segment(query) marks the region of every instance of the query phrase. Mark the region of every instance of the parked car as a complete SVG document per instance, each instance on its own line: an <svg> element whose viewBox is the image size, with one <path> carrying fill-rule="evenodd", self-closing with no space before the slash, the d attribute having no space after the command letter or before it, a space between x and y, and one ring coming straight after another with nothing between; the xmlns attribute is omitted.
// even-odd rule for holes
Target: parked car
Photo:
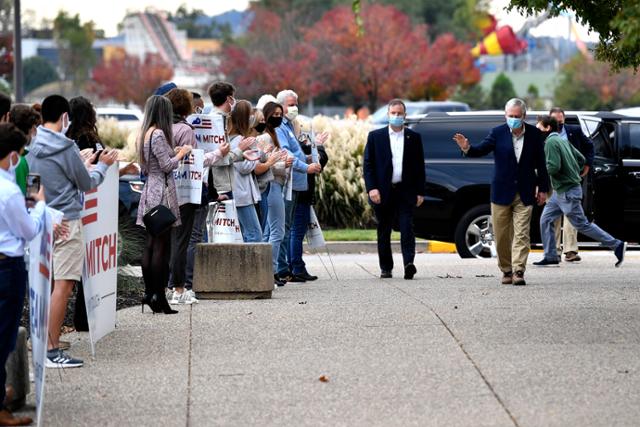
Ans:
<svg viewBox="0 0 640 427"><path fill-rule="evenodd" d="M463 133L473 144L480 143L493 127L504 123L504 115L496 113L439 113L412 118L407 125L421 134L424 148L426 177L425 188L425 203L414 212L414 229L418 237L455 243L460 257L488 257L496 254L490 217L490 185L493 173L493 158L489 156L482 158L464 158L451 137L457 132ZM583 203L587 216L616 237L632 242L640 241L640 117L628 117L608 112L566 112L566 123L580 124L583 132L593 140L595 152L594 166L588 182ZM540 244L539 219L542 209L536 205L532 221L531 232L532 244ZM528 112L527 122L535 124L536 112Z"/></svg>
<svg viewBox="0 0 640 427"><path fill-rule="evenodd" d="M404 101L406 106L406 112L407 116L412 116L429 113L440 112L455 112L470 111L469 105L465 103L452 101ZM371 116L372 124L385 126L388 125L387 104L374 112Z"/></svg>
<svg viewBox="0 0 640 427"><path fill-rule="evenodd" d="M98 118L111 118L117 120L119 127L128 130L134 130L141 127L143 118L143 114L139 109L106 107L101 107L96 109Z"/></svg>

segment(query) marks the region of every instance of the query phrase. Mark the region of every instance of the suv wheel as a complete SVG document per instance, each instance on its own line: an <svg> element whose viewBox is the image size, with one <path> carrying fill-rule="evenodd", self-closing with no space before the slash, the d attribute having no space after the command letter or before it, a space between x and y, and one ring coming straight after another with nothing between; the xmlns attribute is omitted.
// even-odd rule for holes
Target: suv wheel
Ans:
<svg viewBox="0 0 640 427"><path fill-rule="evenodd" d="M460 219L456 227L455 234L455 242L458 253L462 258L487 258L496 256L496 252L491 217L490 206L486 204L474 207L466 212Z"/></svg>

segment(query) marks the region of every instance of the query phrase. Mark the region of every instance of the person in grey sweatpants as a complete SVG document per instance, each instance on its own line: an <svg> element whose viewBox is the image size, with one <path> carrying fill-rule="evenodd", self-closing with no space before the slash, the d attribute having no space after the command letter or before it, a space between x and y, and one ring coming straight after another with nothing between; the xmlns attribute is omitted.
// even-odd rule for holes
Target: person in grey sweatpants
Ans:
<svg viewBox="0 0 640 427"><path fill-rule="evenodd" d="M538 128L542 131L548 133L544 147L547 170L550 176L554 193L547 202L540 219L540 226L544 249L544 258L533 264L537 266L559 265L559 260L555 241L554 222L564 214L577 231L614 250L617 260L615 266L619 267L623 262L627 243L615 238L587 219L582 208L582 190L580 172L585 164L585 157L569 143L558 135L558 124L555 118L548 116L539 116L538 121Z"/></svg>

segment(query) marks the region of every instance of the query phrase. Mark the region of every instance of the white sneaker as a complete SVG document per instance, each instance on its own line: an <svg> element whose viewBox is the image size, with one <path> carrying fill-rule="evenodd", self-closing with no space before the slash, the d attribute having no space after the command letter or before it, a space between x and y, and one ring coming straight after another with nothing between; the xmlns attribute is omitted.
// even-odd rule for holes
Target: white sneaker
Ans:
<svg viewBox="0 0 640 427"><path fill-rule="evenodd" d="M186 288L185 293L188 293L191 299L192 303L199 303L199 301L196 297L196 293L191 289L187 289Z"/></svg>
<svg viewBox="0 0 640 427"><path fill-rule="evenodd" d="M168 304L175 305L185 305L192 304L193 302L189 294L186 290L181 293L174 291L171 299Z"/></svg>

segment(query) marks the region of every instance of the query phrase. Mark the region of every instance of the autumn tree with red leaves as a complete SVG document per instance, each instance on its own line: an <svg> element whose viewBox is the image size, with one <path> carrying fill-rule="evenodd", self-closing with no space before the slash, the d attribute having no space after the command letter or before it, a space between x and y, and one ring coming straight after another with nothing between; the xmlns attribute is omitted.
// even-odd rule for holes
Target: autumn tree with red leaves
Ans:
<svg viewBox="0 0 640 427"><path fill-rule="evenodd" d="M254 17L245 37L239 45L225 46L222 55L223 61L219 70L240 89L239 96L256 99L266 93L275 94L282 89L295 89L303 101L319 94L322 89L322 83L315 78L314 69L317 57L316 50L312 45L301 39L300 30L296 24L298 18L295 11L288 12L282 17L265 9L253 6Z"/></svg>
<svg viewBox="0 0 640 427"><path fill-rule="evenodd" d="M147 54L142 62L137 56L125 55L116 56L100 64L93 69L93 83L90 90L102 99L109 99L123 104L127 106L131 103L143 107L148 97L163 83L172 78L173 74L173 69L157 55Z"/></svg>
<svg viewBox="0 0 640 427"><path fill-rule="evenodd" d="M327 12L312 27L299 27L295 10L279 15L256 6L252 7L254 18L246 36L237 44L226 46L222 56L221 72L238 86L242 97L256 98L265 93L273 93L291 87L301 95L302 100L334 93L346 93L353 103L366 103L372 111L381 103L395 97L442 99L450 97L458 86L469 86L479 81L480 75L469 52L470 46L459 42L450 34L441 35L433 43L429 43L425 25L413 25L409 17L392 6L370 4L362 7L363 32L359 31L352 8L340 5Z"/></svg>
<svg viewBox="0 0 640 427"><path fill-rule="evenodd" d="M473 59L469 52L470 46L459 42L450 34L441 35L431 45L426 38L424 25L412 25L409 17L392 6L372 4L363 8L361 15L363 24L363 34L359 35L352 9L345 7L337 7L325 14L321 20L308 31L306 39L317 48L322 61L317 67L322 76L334 89L347 88L358 99L366 101L371 109L375 109L381 101L387 101L395 97L407 97L415 99L447 99L459 85L472 85L480 80L480 74L473 64Z"/></svg>

